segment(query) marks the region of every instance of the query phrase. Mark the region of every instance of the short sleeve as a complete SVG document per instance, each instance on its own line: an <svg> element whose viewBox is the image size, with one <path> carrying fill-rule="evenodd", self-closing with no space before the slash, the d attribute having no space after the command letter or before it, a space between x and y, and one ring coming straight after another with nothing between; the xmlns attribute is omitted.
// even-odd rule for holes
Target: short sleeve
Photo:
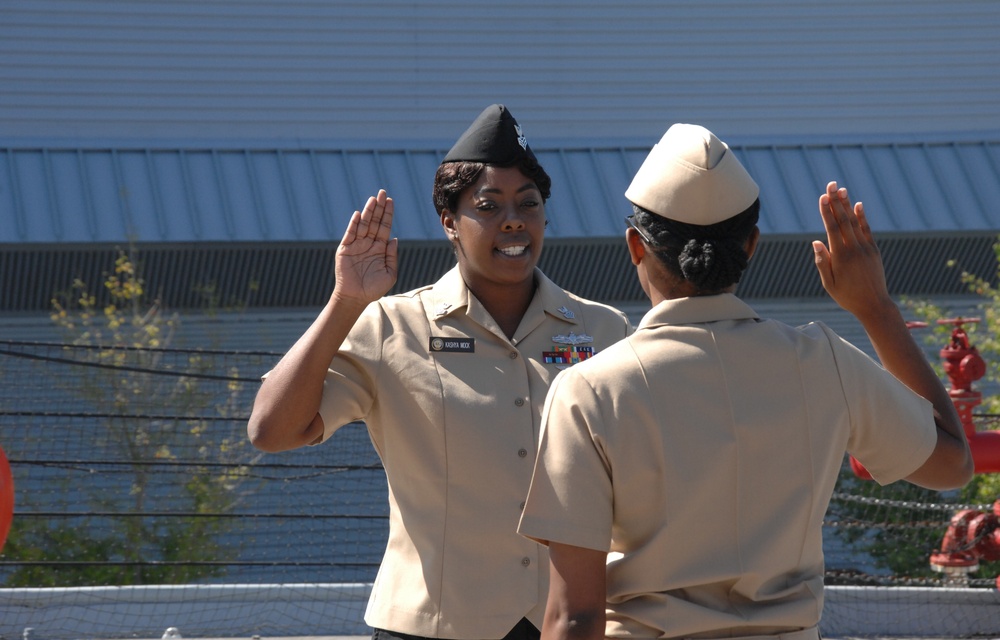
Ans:
<svg viewBox="0 0 1000 640"><path fill-rule="evenodd" d="M326 375L319 413L324 423L324 442L338 429L346 424L367 418L375 400L377 385L376 380L381 362L385 318L380 303L370 303L353 327L338 353L331 363Z"/></svg>
<svg viewBox="0 0 1000 640"><path fill-rule="evenodd" d="M848 452L863 464L877 482L884 485L904 478L914 472L929 458L937 443L937 432L932 405L929 401L915 393L868 356L827 328L823 327L830 341L850 415L850 433L847 446Z"/></svg>
<svg viewBox="0 0 1000 640"><path fill-rule="evenodd" d="M594 390L583 377L570 369L557 375L549 391L543 411L538 454L528 495L518 530L520 534L544 543L555 542L604 551L610 549L613 518L612 486L609 466L603 449L602 418Z"/></svg>

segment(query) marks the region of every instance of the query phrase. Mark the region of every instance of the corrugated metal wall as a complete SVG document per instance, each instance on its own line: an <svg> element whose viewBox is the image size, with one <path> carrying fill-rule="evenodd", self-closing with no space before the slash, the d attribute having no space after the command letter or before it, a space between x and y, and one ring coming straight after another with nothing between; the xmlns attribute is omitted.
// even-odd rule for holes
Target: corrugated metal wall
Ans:
<svg viewBox="0 0 1000 640"><path fill-rule="evenodd" d="M383 141L451 141L487 103L505 101L523 123L529 138L650 143L673 121L697 121L730 138L790 136L919 136L931 133L999 130L1000 3L989 0L860 0L833 2L714 0L601 2L593 0L552 0L500 3L477 0L404 1L208 0L5 0L0 6L0 138L153 139L331 140L376 149Z"/></svg>
<svg viewBox="0 0 1000 640"><path fill-rule="evenodd" d="M133 252L150 295L171 309L202 309L216 307L281 308L318 308L326 302L333 285L333 245L326 243L202 243L190 245L146 245ZM967 294L968 288L960 278L964 271L997 284L996 234L979 232L958 234L912 234L881 236L879 243L885 260L887 283L892 294L918 296ZM74 245L41 248L23 245L0 250L0 282L14 284L0 287L0 315L6 312L36 312L52 309L51 299L69 291L76 278L86 283L101 305L109 301L101 285L112 268L118 251L113 247ZM556 283L583 297L625 306L646 303L621 237L547 242L538 266ZM768 236L762 238L758 250L739 286L741 296L761 299L826 298L814 268L809 236ZM452 250L446 242L401 242L399 276L393 292L401 292L432 283L455 263Z"/></svg>

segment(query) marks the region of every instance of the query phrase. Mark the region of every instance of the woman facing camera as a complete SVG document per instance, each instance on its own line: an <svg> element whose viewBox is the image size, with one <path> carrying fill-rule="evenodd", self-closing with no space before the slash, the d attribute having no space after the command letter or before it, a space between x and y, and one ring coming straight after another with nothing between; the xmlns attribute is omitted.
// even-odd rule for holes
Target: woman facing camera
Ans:
<svg viewBox="0 0 1000 640"><path fill-rule="evenodd" d="M390 536L365 616L376 638L538 638L547 594L548 560L546 549L517 535L516 528L530 480L546 391L557 372L625 337L631 331L626 317L615 309L577 297L554 284L536 267L543 247L550 182L512 114L500 104L484 110L446 155L434 179L433 198L445 236L453 246L458 264L433 284L399 295L386 296L396 279L397 243L391 236L394 202L382 190L353 215L336 254L336 281L330 299L310 328L266 376L257 396L247 430L253 444L266 452L322 443L344 424L363 419L384 466L389 488Z"/></svg>

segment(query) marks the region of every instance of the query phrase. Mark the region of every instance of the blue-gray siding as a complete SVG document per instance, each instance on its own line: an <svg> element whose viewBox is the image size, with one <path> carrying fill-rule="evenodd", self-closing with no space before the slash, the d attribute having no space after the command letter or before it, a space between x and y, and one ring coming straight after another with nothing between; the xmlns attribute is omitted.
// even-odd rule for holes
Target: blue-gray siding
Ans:
<svg viewBox="0 0 1000 640"><path fill-rule="evenodd" d="M529 137L566 141L603 139L617 143L651 143L671 121L698 121L728 137L882 136L1000 130L996 105L1000 104L1000 4L989 0L848 0L833 2L715 0L663 1L548 0L525 2L371 0L366 2L299 0L153 0L138 2L103 0L5 0L0 11L0 139L261 140L352 141L364 149L388 141L447 143L487 104L506 101L525 126Z"/></svg>

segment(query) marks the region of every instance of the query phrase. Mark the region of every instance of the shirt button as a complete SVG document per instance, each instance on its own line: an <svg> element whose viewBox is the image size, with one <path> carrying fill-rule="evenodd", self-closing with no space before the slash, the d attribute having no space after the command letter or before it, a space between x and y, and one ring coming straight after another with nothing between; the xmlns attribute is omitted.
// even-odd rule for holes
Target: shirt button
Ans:
<svg viewBox="0 0 1000 640"><path fill-rule="evenodd" d="M518 450L518 456L523 458L527 456L527 450L523 448L522 448Z"/></svg>
<svg viewBox="0 0 1000 640"><path fill-rule="evenodd" d="M525 506L525 502L521 502L519 505L519 509L522 511L524 510Z"/></svg>
<svg viewBox="0 0 1000 640"><path fill-rule="evenodd" d="M518 356L518 352L514 351L509 354L510 359L516 359Z"/></svg>
<svg viewBox="0 0 1000 640"><path fill-rule="evenodd" d="M523 406L525 402L523 398L516 398L514 402L515 405L519 407Z"/></svg>
<svg viewBox="0 0 1000 640"><path fill-rule="evenodd" d="M526 567L530 565L531 562L529 557L523 557L521 561L522 566Z"/></svg>

